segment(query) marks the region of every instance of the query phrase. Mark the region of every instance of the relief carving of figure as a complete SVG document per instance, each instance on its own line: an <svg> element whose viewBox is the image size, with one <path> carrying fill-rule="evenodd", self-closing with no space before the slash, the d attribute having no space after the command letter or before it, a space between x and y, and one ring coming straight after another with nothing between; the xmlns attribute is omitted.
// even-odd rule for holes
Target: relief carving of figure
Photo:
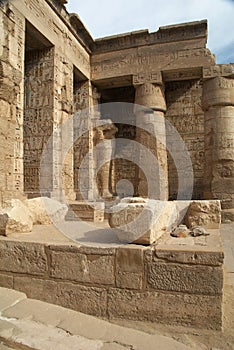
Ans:
<svg viewBox="0 0 234 350"><path fill-rule="evenodd" d="M118 130L117 128L111 121L107 120L106 124L96 127L94 133L94 140L93 138L94 145L97 174L97 181L99 194L104 198L113 198L113 195L111 187L111 161L114 150L114 144L113 140L115 135Z"/></svg>

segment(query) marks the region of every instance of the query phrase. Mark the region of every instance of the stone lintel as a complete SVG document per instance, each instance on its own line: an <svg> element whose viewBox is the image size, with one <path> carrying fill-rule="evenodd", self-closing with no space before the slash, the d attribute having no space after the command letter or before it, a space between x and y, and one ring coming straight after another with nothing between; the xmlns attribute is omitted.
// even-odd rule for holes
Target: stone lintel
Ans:
<svg viewBox="0 0 234 350"><path fill-rule="evenodd" d="M218 77L227 77L234 78L234 63L229 63L231 64L222 64L214 65L206 67L203 67L203 77L204 79L208 79Z"/></svg>
<svg viewBox="0 0 234 350"><path fill-rule="evenodd" d="M197 66L197 67L180 68L176 69L168 70L163 70L162 73L163 81L178 81L194 79L200 79L202 76L202 67Z"/></svg>
<svg viewBox="0 0 234 350"><path fill-rule="evenodd" d="M133 79L132 75L121 75L111 78L106 78L95 80L92 81L94 85L98 87L100 89L116 88L120 87L131 86L133 81Z"/></svg>

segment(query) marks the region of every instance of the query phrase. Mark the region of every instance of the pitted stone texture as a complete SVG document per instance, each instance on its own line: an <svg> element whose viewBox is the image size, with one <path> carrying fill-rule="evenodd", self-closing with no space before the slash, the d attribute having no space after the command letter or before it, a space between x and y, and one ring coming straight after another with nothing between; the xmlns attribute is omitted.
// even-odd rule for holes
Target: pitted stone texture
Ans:
<svg viewBox="0 0 234 350"><path fill-rule="evenodd" d="M161 259L165 260L169 262L174 262L197 265L220 266L222 266L224 258L224 255L222 251L200 251L186 251L181 249L166 250L168 249L160 248L156 247L155 254L155 259L153 258L154 261L158 259Z"/></svg>
<svg viewBox="0 0 234 350"><path fill-rule="evenodd" d="M10 241L0 241L0 270L2 271L20 273L26 273L32 275L44 275L47 270L47 257L44 250L44 246L40 244Z"/></svg>
<svg viewBox="0 0 234 350"><path fill-rule="evenodd" d="M150 199L144 199L141 203L138 199L136 203L131 203L131 198L127 199L123 199L118 205L112 207L109 217L109 225L113 228L118 228L117 235L120 241L131 243L144 244L152 244L166 232L170 228L173 226L176 220L175 211L175 206L174 202L152 200Z"/></svg>
<svg viewBox="0 0 234 350"><path fill-rule="evenodd" d="M64 349L62 350L73 349L74 344L76 350L80 349L79 347L82 337L94 341L92 342L82 343L82 350L89 350L89 344L92 350L96 349L94 344L103 343L101 350L117 350L131 349L142 350L147 343L147 350L155 350L155 343L158 350L190 350L187 346L175 340L171 337L166 337L160 334L149 334L142 331L120 326L100 319L58 306L31 299L25 299L8 308L3 312L3 316L7 321L1 321L1 332L4 332L4 339L15 340L14 345L17 349L23 345L33 345L33 349L42 350L47 349L48 341L51 349ZM60 344L53 345L55 339ZM63 335L63 331L67 331L64 339ZM21 346L17 343L21 340ZM12 292L7 290L10 294Z"/></svg>
<svg viewBox="0 0 234 350"><path fill-rule="evenodd" d="M57 223L64 220L67 213L68 209L67 205L61 203L55 200L45 197L41 197L39 198L35 198L27 200L26 203L29 209L33 219L33 224L41 224L45 225L50 224Z"/></svg>
<svg viewBox="0 0 234 350"><path fill-rule="evenodd" d="M2 274L0 274L0 286L6 288L13 289L13 276Z"/></svg>
<svg viewBox="0 0 234 350"><path fill-rule="evenodd" d="M97 316L98 317L106 317L107 297L107 293L105 289L96 287L89 286L85 286L73 283L61 281L57 282L45 279L41 279L26 277L14 277L14 288L25 293L28 297L48 302L88 314Z"/></svg>
<svg viewBox="0 0 234 350"><path fill-rule="evenodd" d="M26 276L15 276L14 279L14 289L23 292L28 296L26 297L37 299L48 302L49 303L58 304L60 305L58 298L57 282L52 281L44 279L42 279Z"/></svg>
<svg viewBox="0 0 234 350"><path fill-rule="evenodd" d="M136 289L141 289L143 284L144 269L143 254L144 250L142 249L132 247L128 248L119 248L116 253L116 283L117 287L123 288Z"/></svg>
<svg viewBox="0 0 234 350"><path fill-rule="evenodd" d="M90 287L82 286L77 284L67 283L58 283L58 297L59 305L78 311L91 315L94 315L98 317L106 317L107 299L107 290L95 287Z"/></svg>
<svg viewBox="0 0 234 350"><path fill-rule="evenodd" d="M202 201L193 201L190 205L187 214L186 218L186 222L189 228L191 228L195 226L202 226L203 228L210 229L218 229L220 228L221 220L221 208L220 201L216 200L206 200Z"/></svg>
<svg viewBox="0 0 234 350"><path fill-rule="evenodd" d="M4 235L8 235L14 233L26 233L32 231L33 223L32 217L30 212L26 206L19 200L15 199L12 199L9 203L8 202L9 206L5 208L0 208L0 234Z"/></svg>
<svg viewBox="0 0 234 350"><path fill-rule="evenodd" d="M121 318L135 320L140 320L180 325L192 325L199 328L214 329L220 330L221 328L222 302L221 304L222 296L192 295L184 293L147 292L138 292L127 290L111 289L108 295L108 311L110 318ZM173 318L171 317L173 313Z"/></svg>
<svg viewBox="0 0 234 350"><path fill-rule="evenodd" d="M55 278L67 280L71 280L84 283L100 284L109 285L113 285L115 281L114 272L114 256L106 254L102 255L100 250L97 249L97 253L95 255L95 248L93 254L81 254L79 248L72 248L74 249L64 248L64 251L57 251L52 248L50 249L51 263L50 276Z"/></svg>
<svg viewBox="0 0 234 350"><path fill-rule="evenodd" d="M178 292L196 294L215 295L222 294L223 284L223 272L221 267L197 266L191 266L183 264L173 264L156 262L157 263L148 264L147 281L148 279L148 288L153 288L157 290L170 291L174 291Z"/></svg>

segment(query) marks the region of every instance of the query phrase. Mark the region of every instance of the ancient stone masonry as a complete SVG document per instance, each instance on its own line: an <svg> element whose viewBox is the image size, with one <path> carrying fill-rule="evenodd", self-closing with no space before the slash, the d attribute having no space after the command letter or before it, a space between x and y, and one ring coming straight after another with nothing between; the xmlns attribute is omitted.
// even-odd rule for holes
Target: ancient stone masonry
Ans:
<svg viewBox="0 0 234 350"><path fill-rule="evenodd" d="M136 87L135 100L136 105L135 109L136 117L136 127L137 125L136 137L137 141L151 151L154 156L157 160L157 164L154 168L151 159L144 154L139 154L139 175L138 195L147 197L164 200L168 199L168 174L167 165L166 142L166 133L164 119L164 114L166 110L166 103L162 86L150 83L146 83ZM151 173L147 178L141 175L141 168L146 169L152 168ZM151 183L155 182L155 178L157 179L157 183L155 183L152 189L148 189L148 185L147 181ZM150 108L151 113L148 112Z"/></svg>
<svg viewBox="0 0 234 350"><path fill-rule="evenodd" d="M206 165L204 173L204 187L205 195L210 197L222 199L222 206L229 209L234 207L234 121L233 117L234 105L234 79L226 77L217 76L205 81L203 91L203 106L205 113L205 155Z"/></svg>
<svg viewBox="0 0 234 350"><path fill-rule="evenodd" d="M202 21L162 27L156 33L150 33L146 30L93 40L77 15L67 13L65 5L67 1L49 0L29 1L9 0L0 3L1 22L0 64L1 144L0 198L2 205L9 198L35 197L42 194L55 198L65 194L66 200L95 200L100 174L110 178L100 181L113 193L121 196L139 195L156 199L176 199L178 194L178 170L169 148L177 149L178 143L168 137L168 121L177 130L188 150L191 159L194 180L193 199L221 198L223 208L233 208L233 139L233 88L234 64L217 65L214 56L206 46L207 34L207 21ZM95 157L97 121L110 119L118 130L115 137L125 139L126 143L120 147L118 143L112 154L113 159L106 170L97 174L98 163ZM148 150L159 166L146 175L147 162L141 150L134 159L134 142L140 144ZM99 103L108 103L118 102L142 105L143 109L132 106L117 110L119 126L114 115L109 115ZM46 161L46 173L41 177L41 160L44 147L51 139L51 145ZM86 174L81 193L80 172L81 167ZM149 184L152 180L155 184L154 189L149 191ZM99 185L99 196L104 193ZM122 180L128 183L127 188Z"/></svg>
<svg viewBox="0 0 234 350"><path fill-rule="evenodd" d="M183 80L185 81L168 82L166 85L166 93L167 107L166 118L178 131L182 137L189 152L193 164L194 178L194 198L203 198L203 180L204 158L204 113L201 106L202 84L202 80L189 80L191 81ZM171 157L169 159L169 189L170 197L175 199L177 195L178 185L177 171Z"/></svg>
<svg viewBox="0 0 234 350"><path fill-rule="evenodd" d="M1 147L0 164L0 200L3 205L9 199L16 197L22 197L23 193L23 92L24 94L23 84L24 36L25 38L24 16L10 5L5 4L1 4L0 13L1 17L0 26L1 37L0 38L0 98L1 128L0 141Z"/></svg>
<svg viewBox="0 0 234 350"><path fill-rule="evenodd" d="M0 3L0 235L17 234L39 229L32 225L59 223L63 229L77 226L65 221L92 221L88 224L83 222L85 232L81 245L61 237L52 224L48 230L53 242L59 237L58 243L26 241L18 242L12 237L1 237L0 242L0 284L26 292L29 297L41 299L101 317L163 322L218 329L222 328L223 255L219 234L221 210L234 220L234 64L216 65L215 57L206 46L207 38L207 20L162 27L152 34L145 30L94 40L76 14L69 14L65 7L67 0L5 0ZM82 245L88 241L90 245L98 235L98 247ZM99 247L105 239L114 243L111 247ZM178 229L187 235L176 239ZM117 246L118 240L134 244Z"/></svg>
<svg viewBox="0 0 234 350"><path fill-rule="evenodd" d="M44 146L53 132L53 120L54 98L53 88L54 74L54 52L52 48L39 51L32 51L31 53L27 53L25 71L25 91L24 114L24 189L27 194L40 192L39 176L40 168L40 162Z"/></svg>

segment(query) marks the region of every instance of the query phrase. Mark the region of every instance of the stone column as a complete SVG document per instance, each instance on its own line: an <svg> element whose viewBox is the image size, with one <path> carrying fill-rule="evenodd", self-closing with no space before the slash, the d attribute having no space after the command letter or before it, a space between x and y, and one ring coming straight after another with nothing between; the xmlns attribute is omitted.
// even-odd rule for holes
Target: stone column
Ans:
<svg viewBox="0 0 234 350"><path fill-rule="evenodd" d="M204 198L207 199L217 198L222 200L222 207L228 209L234 208L234 79L221 77L216 77L211 79L204 81L202 102L205 115L205 160L204 183Z"/></svg>
<svg viewBox="0 0 234 350"><path fill-rule="evenodd" d="M93 147L94 132L93 128L95 127L96 121L100 119L100 114L98 110L98 106L100 95L95 87L94 88L89 80L88 80L75 84L74 93L74 178L76 197L77 200L87 199L91 201L94 200L94 170ZM82 175L83 182L82 184L82 192L80 186L80 176L81 164L82 166L82 170L86 175L84 179Z"/></svg>
<svg viewBox="0 0 234 350"><path fill-rule="evenodd" d="M73 72L73 65L58 48L54 47L42 51L39 55L38 60L32 65L37 65L42 61L44 64L44 72L42 69L40 78L32 82L36 85L31 93L32 97L35 90L36 96L32 100L34 109L37 109L38 119L37 126L34 137L36 146L39 151L37 153L37 166L40 167L40 193L58 200L62 199L71 200L75 199L73 170ZM32 188L32 193L36 194L37 186ZM29 149L29 155L33 155L33 149ZM26 106L25 114L30 106ZM31 135L29 132L29 141L31 141ZM39 102L35 99L38 94Z"/></svg>
<svg viewBox="0 0 234 350"><path fill-rule="evenodd" d="M153 166L150 158L145 156L144 152L139 154L139 174L138 195L155 199L164 200L168 200L168 175L167 162L166 139L166 135L164 115L166 110L166 104L162 85L151 83L150 82L135 86L135 106L136 124L137 128L136 133L136 141L147 148L152 154L154 160L157 166ZM148 170L147 176L143 174L143 169ZM153 185L151 189L149 194L149 188Z"/></svg>
<svg viewBox="0 0 234 350"><path fill-rule="evenodd" d="M118 130L113 123L109 120L101 121L102 124L99 126L97 126L94 134L94 155L96 168L96 172L97 178L96 178L99 195L104 199L110 199L114 197L111 184L112 183L111 179L112 175L111 170L111 161L115 148L114 138L116 133Z"/></svg>

